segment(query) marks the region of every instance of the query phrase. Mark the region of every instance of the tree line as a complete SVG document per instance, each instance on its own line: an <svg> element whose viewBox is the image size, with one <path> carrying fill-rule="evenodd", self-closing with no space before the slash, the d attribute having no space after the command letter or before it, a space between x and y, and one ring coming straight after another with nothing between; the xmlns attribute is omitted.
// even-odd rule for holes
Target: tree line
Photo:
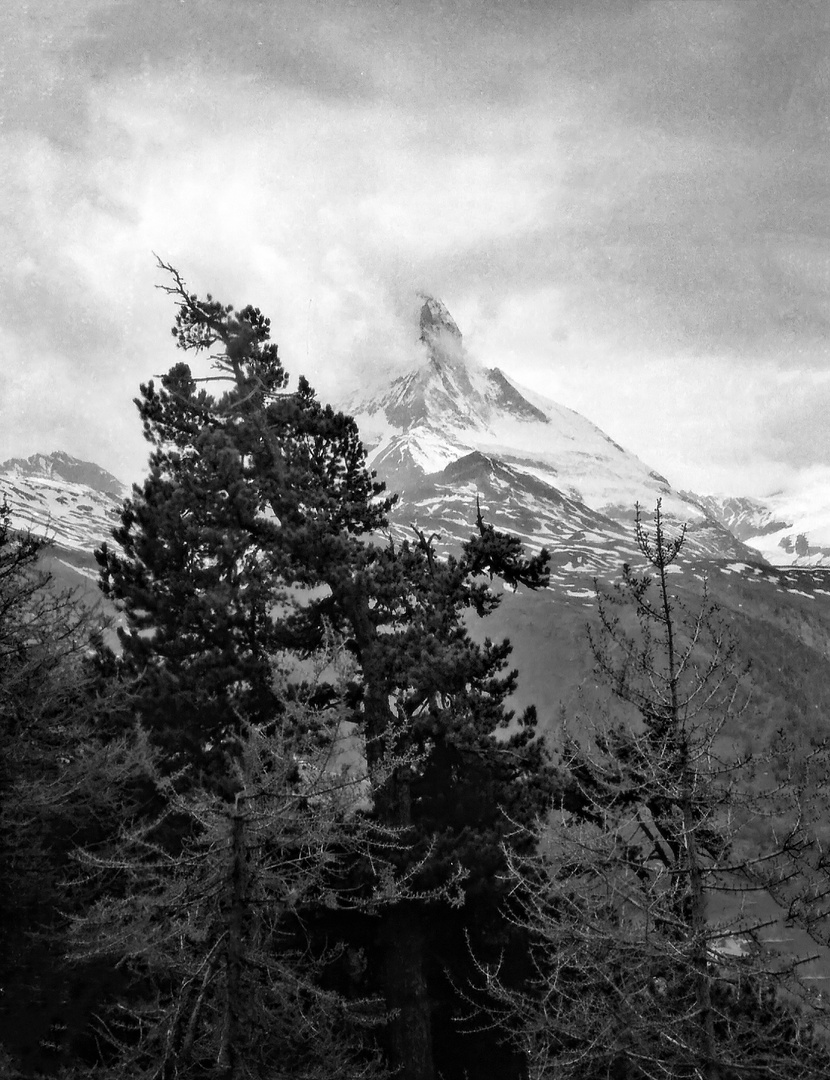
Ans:
<svg viewBox="0 0 830 1080"><path fill-rule="evenodd" d="M114 540L97 551L102 593L119 609L118 648L108 647L91 613L52 588L38 561L43 541L13 533L7 507L0 516L0 717L2 724L3 923L0 1075L227 1080L513 1077L726 1079L827 1076L830 1068L821 997L804 993L797 958L776 949L745 900L763 894L822 942L828 876L815 830L823 751L792 756L779 744L775 776L764 761L739 758L723 729L740 704L740 671L709 595L686 610L671 583L685 538L667 530L658 504L651 526L637 516L636 533L644 570L627 567L613 589L598 588L593 655L619 706L591 724L569 720L555 755L538 731L535 709L514 716L507 702L516 685L508 641L473 640L468 622L491 615L501 600L492 580L531 590L547 586L547 551L533 555L478 516L460 553L439 558L434 537L413 526L409 539L393 539L385 528L395 500L369 471L355 421L321 403L303 377L292 389L264 314L193 295L175 269L161 263L176 310L176 345L212 357L214 375L199 380L184 361L141 389L136 402L151 449L148 476L125 503Z"/></svg>

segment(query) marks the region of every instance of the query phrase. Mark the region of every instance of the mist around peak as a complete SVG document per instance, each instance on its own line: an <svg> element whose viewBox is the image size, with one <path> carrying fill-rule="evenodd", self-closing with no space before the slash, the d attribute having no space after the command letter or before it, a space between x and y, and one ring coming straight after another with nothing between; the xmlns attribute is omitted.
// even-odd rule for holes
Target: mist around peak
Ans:
<svg viewBox="0 0 830 1080"><path fill-rule="evenodd" d="M461 346L462 336L461 332L446 306L441 300L420 292L419 296L424 300L420 313L420 321L421 341L429 344L435 341L447 339L456 340Z"/></svg>
<svg viewBox="0 0 830 1080"><path fill-rule="evenodd" d="M485 367L467 350L461 329L442 299L422 292L419 318L420 336L406 371L390 367L385 376L342 403L356 419L368 453L368 464L401 498L394 516L462 540L474 516L477 498L502 528L517 532L530 547L547 546L560 551L563 566L590 566L596 570L630 555L628 541L636 503L651 508L660 498L667 520L690 523L694 537L689 544L699 555L750 558L739 541L694 498L675 490L661 472L641 461L579 413L520 386L500 367Z"/></svg>

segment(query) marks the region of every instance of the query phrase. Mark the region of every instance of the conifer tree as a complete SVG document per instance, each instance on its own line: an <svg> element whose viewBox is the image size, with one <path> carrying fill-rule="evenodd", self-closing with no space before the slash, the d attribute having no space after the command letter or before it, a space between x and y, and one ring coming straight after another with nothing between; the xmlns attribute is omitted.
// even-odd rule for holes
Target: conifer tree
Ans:
<svg viewBox="0 0 830 1080"><path fill-rule="evenodd" d="M307 564L325 548L342 545L345 554L362 534L382 524L386 504L376 499L381 490L364 469L364 453L353 421L320 404L304 379L291 393L276 348L269 340L269 321L252 307L237 314L209 298L202 304L182 291L183 304L174 331L182 348L211 348L218 340L225 349L214 361L231 388L217 399L200 388L186 364L177 364L163 377L161 390L150 381L136 401L152 451L149 476L126 504L115 537L122 551L104 548L98 553L104 592L124 607L128 628L120 632L126 669L142 676L141 721L175 764L199 760L221 773L241 722L253 724L270 721L282 706L272 687L272 662L284 643L286 619L273 619L273 610L297 606L287 588L319 584Z"/></svg>
<svg viewBox="0 0 830 1080"><path fill-rule="evenodd" d="M734 753L724 727L736 715L740 677L732 647L705 586L696 607L686 607L671 582L686 534L668 535L658 502L651 531L636 517L636 539L647 569L641 573L626 565L613 593L598 591L599 628L590 635L599 672L609 682L623 716L582 733L567 725L562 766L567 769L566 796L546 828L542 852L528 856L508 852L516 922L533 935L534 985L520 992L505 986L496 967L481 964L479 971L492 995L494 1011L523 1049L532 1079L606 1077L635 1080L776 1080L827 1075L830 1052L796 976L801 958L787 955L767 941L768 918L752 915L752 901L760 895L783 897L812 841L805 823L802 785L788 776L771 788L762 771ZM754 832L760 820L778 826L760 851Z"/></svg>
<svg viewBox="0 0 830 1080"><path fill-rule="evenodd" d="M84 872L102 883L101 894L92 908L74 920L72 955L78 961L115 960L129 981L121 1000L101 1018L98 1033L109 1075L164 1080L209 1077L225 1080L354 1080L387 1076L371 1043L371 1030L383 1018L379 1001L349 1001L321 984L321 976L333 958L330 950L315 949L304 928L304 914L317 908L375 908L393 901L406 884L397 882L388 858L399 840L356 813L365 793L365 770L344 758L342 711L329 709L315 724L318 737L313 745L307 739L309 704L295 698L270 729L242 729L232 765L233 796L189 782L185 772L172 775L159 771L151 744L139 733L145 775L155 789L155 813L126 822L114 843L78 854ZM338 866L355 849L378 866L373 895L357 895ZM324 722L329 738L323 743L318 734Z"/></svg>
<svg viewBox="0 0 830 1080"><path fill-rule="evenodd" d="M455 1009L444 969L450 969L456 982L465 978L466 936L471 935L481 949L505 949L507 925L498 916L503 843L509 843L510 820L530 823L551 803L553 778L543 743L535 736L535 711L529 710L508 733L513 716L504 703L516 684L516 671L505 672L510 642L474 644L462 619L467 610L486 617L500 602L479 571L498 572L513 583L537 586L544 580L544 559L525 560L518 543L480 523L480 533L465 544L461 557L436 558L429 538L416 531L415 539L370 550L358 584L340 584L343 608L354 638L363 681L356 717L372 746L392 737L397 753L414 752L414 764L400 766L375 793L375 812L383 823L406 830L412 845L405 861L425 860L418 881L434 889L460 866L466 874L466 903L456 911L434 911L427 903L403 902L384 913L379 954L380 974L388 1005L397 1011L389 1038L393 1060L407 1077L432 1077L437 1062L444 1076L463 1075L456 1030L433 1047L433 1026L441 1022L445 1030Z"/></svg>
<svg viewBox="0 0 830 1080"><path fill-rule="evenodd" d="M365 456L354 421L320 404L303 378L291 392L265 317L251 306L240 311L191 294L174 268L161 264L171 278L166 288L179 307L174 332L180 349L209 351L227 392L214 397L183 363L142 389L138 405L152 449L149 477L128 503L116 537L122 549L100 552L104 590L124 608L128 626L122 637L125 668L142 680L138 707L150 740L165 753L165 769L198 762L204 776L227 786L244 726L268 728L286 707L271 677L275 655L312 656L331 629L347 641L359 668L346 698L366 749L373 815L382 827L406 831L410 852L399 860L403 875L417 867L418 884L429 898L467 872L469 900L495 896L491 873L501 864L506 812L528 823L550 799L551 775L529 711L513 723L504 703L517 677L506 670L509 643L475 645L463 623L468 610L484 617L499 604L484 575L535 588L545 583L547 553L526 559L518 544L478 520L478 531L459 557L440 560L432 539L416 531L410 541L384 541L379 535L391 504L365 467ZM409 1080L434 1080L429 961L443 979L442 958L428 955L435 921L415 902L393 905L380 916L377 978L393 1018L387 1040L390 1061ZM388 752L400 762L392 771L377 768ZM458 926L454 948L460 954L464 926Z"/></svg>
<svg viewBox="0 0 830 1080"><path fill-rule="evenodd" d="M83 1043L90 1011L104 999L111 972L99 968L70 966L65 960L68 913L80 911L88 894L67 886L75 847L114 831L134 764L121 745L108 742L107 715L117 715L124 702L119 687L103 688L86 659L102 628L101 613L84 605L72 591L58 590L42 559L50 545L45 539L13 530L6 500L0 506L0 852L3 872L0 878L0 967L4 975L0 1003L0 1040L26 1076L69 1061Z"/></svg>

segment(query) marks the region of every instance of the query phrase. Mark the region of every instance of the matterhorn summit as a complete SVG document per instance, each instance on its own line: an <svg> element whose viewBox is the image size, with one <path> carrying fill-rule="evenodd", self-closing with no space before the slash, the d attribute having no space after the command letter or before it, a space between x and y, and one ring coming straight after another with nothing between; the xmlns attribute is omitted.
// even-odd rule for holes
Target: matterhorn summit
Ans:
<svg viewBox="0 0 830 1080"><path fill-rule="evenodd" d="M369 464L400 498L395 520L437 529L458 540L470 534L477 498L498 526L520 534L531 547L549 546L564 565L598 569L631 553L633 511L638 502L648 514L660 498L668 521L689 523L689 550L701 556L728 558L748 555L741 544L694 499L673 489L667 479L611 439L583 416L518 385L500 368L486 368L466 351L461 331L442 300L421 295L420 331L411 368L370 393L353 397L345 406L356 418L369 454Z"/></svg>
<svg viewBox="0 0 830 1080"><path fill-rule="evenodd" d="M411 369L368 397L355 396L346 408L356 416L366 443L373 448L373 467L382 467L388 476L394 470L402 481L409 470L416 476L437 471L475 447L508 418L547 422L545 415L519 394L498 370L487 371L467 355L460 330L442 301L422 296L417 361Z"/></svg>
<svg viewBox="0 0 830 1080"><path fill-rule="evenodd" d="M430 345L436 344L440 342L448 344L451 349L453 342L461 346L462 336L460 330L443 302L426 294L420 293L419 297L424 301L420 313L420 320L421 340Z"/></svg>

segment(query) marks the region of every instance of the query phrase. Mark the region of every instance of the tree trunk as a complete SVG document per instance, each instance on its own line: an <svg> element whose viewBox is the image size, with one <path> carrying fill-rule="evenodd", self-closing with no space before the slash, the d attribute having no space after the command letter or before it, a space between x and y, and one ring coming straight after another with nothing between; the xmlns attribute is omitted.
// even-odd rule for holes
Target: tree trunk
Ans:
<svg viewBox="0 0 830 1080"><path fill-rule="evenodd" d="M384 914L381 935L381 977L386 1007L393 1015L387 1027L390 1063L398 1080L434 1080L430 998L426 981L424 932L418 903L401 902L390 906ZM375 664L377 632L370 619L367 599L360 592L341 592L341 602L351 621L366 682L364 702L366 750L370 774L382 763L386 754L406 753L409 748L405 732L390 740L398 721L389 707L389 687ZM381 823L401 831L401 843L407 841L412 819L409 768L402 763L380 782L373 792L376 812Z"/></svg>
<svg viewBox="0 0 830 1080"><path fill-rule="evenodd" d="M223 1009L224 1013L217 1064L226 1080L238 1080L242 1067L240 1056L240 1026L239 1019L241 1007L243 954L244 950L243 942L245 918L246 895L245 822L243 814L237 806L231 819L230 837L231 847L230 885L226 918L225 980Z"/></svg>
<svg viewBox="0 0 830 1080"><path fill-rule="evenodd" d="M433 1057L430 1002L424 970L424 937L419 913L409 905L399 903L389 909L384 920L384 933L383 981L387 1008L395 1013L387 1026L390 1063L399 1080L435 1080Z"/></svg>
<svg viewBox="0 0 830 1080"><path fill-rule="evenodd" d="M385 914L382 933L383 960L382 977L386 1007L393 1015L387 1027L390 1063L398 1080L434 1080L431 1009L425 969L425 947L421 905L409 901L391 905ZM408 829L412 823L409 771L405 767L395 770L376 795L376 806L381 820L398 828Z"/></svg>
<svg viewBox="0 0 830 1080"><path fill-rule="evenodd" d="M683 778L683 791L681 803L691 904L690 930L692 935L693 947L692 959L694 975L700 1050L703 1060L702 1076L707 1080L719 1080L720 1075L717 1060L714 1020L711 999L711 977L709 973L708 939L706 913L706 904L702 868L697 848L696 833L698 822L695 818L691 796L692 782L687 771Z"/></svg>

